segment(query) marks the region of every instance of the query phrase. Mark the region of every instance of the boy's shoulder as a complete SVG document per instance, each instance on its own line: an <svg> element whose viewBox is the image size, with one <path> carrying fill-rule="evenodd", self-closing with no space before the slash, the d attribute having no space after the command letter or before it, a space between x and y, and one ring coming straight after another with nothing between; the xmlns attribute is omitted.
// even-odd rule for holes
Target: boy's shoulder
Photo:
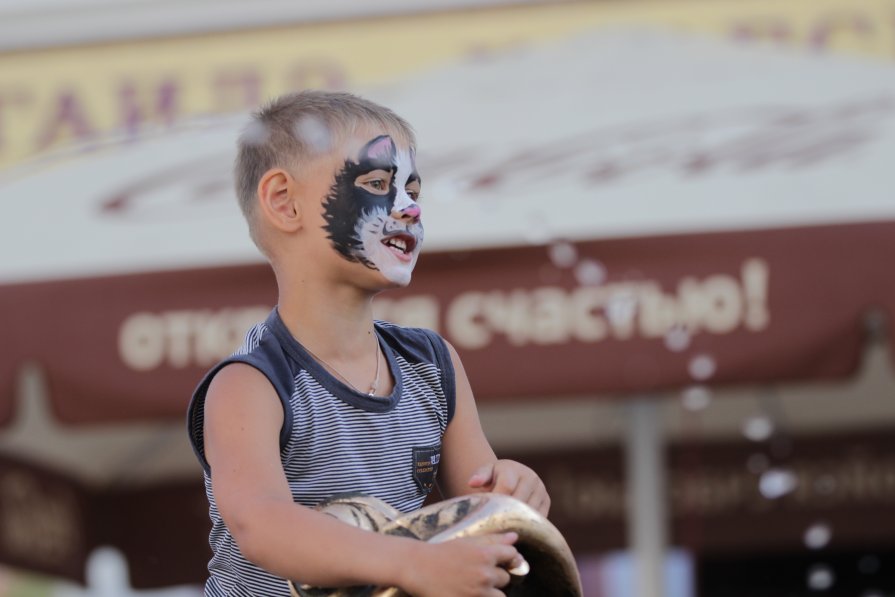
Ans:
<svg viewBox="0 0 895 597"><path fill-rule="evenodd" d="M439 380L447 402L448 416L448 422L453 418L456 399L455 371L450 351L446 342L437 332L427 328L404 326L381 320L375 320L374 324L381 338L393 349L408 361L412 363L421 363L434 366L438 369L435 374Z"/></svg>
<svg viewBox="0 0 895 597"><path fill-rule="evenodd" d="M416 356L416 360L427 360L431 362L435 358L441 365L441 361L446 360L448 365L452 362L445 340L436 332L428 328L405 326L382 320L375 320L374 325L380 336L393 348L397 349L402 353L409 353L409 356Z"/></svg>
<svg viewBox="0 0 895 597"><path fill-rule="evenodd" d="M261 372L269 381L281 398L291 395L294 383L295 371L294 359L290 357L283 342L283 331L277 312L274 308L267 318L255 324L247 330L242 343L229 356L218 362L208 370L193 392L190 410L196 405L202 405L214 377L227 366L238 363L251 366Z"/></svg>

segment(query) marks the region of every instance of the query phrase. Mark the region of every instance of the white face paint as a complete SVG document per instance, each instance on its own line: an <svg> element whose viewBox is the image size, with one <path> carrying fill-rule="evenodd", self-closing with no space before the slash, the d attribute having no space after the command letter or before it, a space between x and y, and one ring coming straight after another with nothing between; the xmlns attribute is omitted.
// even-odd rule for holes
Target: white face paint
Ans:
<svg viewBox="0 0 895 597"><path fill-rule="evenodd" d="M408 285L423 242L423 227L420 220L420 208L415 199L418 192L419 178L415 168L414 152L410 150L398 150L390 137L381 136L372 140L361 149L357 161L347 160L342 170L338 173L330 196L325 203L326 228L335 248L347 259L360 262L369 268L379 270L386 279L398 285Z"/></svg>
<svg viewBox="0 0 895 597"><path fill-rule="evenodd" d="M412 173L415 174L412 155L407 151L397 151L397 169L394 177L395 197L391 213L386 214L385 209L379 208L373 213L359 220L356 229L357 236L361 239L367 259L390 281L403 286L409 283L421 248L423 237L423 227L419 218L420 210L418 205L408 193L405 187Z"/></svg>

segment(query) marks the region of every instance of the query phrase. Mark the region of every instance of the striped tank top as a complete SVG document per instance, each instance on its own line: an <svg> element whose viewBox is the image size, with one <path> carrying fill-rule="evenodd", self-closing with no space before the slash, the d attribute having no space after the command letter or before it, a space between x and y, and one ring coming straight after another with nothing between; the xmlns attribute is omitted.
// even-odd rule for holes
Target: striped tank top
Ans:
<svg viewBox="0 0 895 597"><path fill-rule="evenodd" d="M198 385L189 407L188 426L190 440L203 469L212 527L209 540L213 553L204 595L218 597L290 597L286 582L246 560L217 510L211 483L213 474L204 455L204 401L211 378L227 364L239 362L253 366L267 377L275 389L284 410L284 423L279 436L281 461L294 501L310 508L337 493L358 492L380 498L403 513L418 509L432 488L440 457L442 437L454 410L454 373L445 342L434 332L376 321L375 331L396 385L389 397L369 397L354 390L329 373L295 340L274 309L268 318L248 331L244 344L232 356L215 366Z"/></svg>

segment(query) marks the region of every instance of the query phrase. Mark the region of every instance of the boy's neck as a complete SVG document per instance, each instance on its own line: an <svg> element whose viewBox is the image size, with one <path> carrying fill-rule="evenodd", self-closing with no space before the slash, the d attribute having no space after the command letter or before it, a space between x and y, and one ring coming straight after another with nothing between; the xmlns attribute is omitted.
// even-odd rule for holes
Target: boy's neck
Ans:
<svg viewBox="0 0 895 597"><path fill-rule="evenodd" d="M299 342L324 359L349 360L359 356L369 356L373 333L372 294L351 286L323 287L317 282L309 283L305 280L282 280L278 275L279 291L278 310L281 318L288 329Z"/></svg>

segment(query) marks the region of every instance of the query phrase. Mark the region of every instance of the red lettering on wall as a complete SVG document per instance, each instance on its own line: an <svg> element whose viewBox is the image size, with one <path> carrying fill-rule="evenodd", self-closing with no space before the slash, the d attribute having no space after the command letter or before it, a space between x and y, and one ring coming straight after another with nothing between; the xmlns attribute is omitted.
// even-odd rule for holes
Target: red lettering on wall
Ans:
<svg viewBox="0 0 895 597"><path fill-rule="evenodd" d="M250 67L239 70L229 70L219 73L213 81L214 91L218 109L223 112L232 111L239 111L249 108L254 108L260 103L261 93L261 78L258 72Z"/></svg>
<svg viewBox="0 0 895 597"><path fill-rule="evenodd" d="M737 40L746 41L764 40L779 43L799 43L817 50L825 50L833 46L837 37L850 36L858 40L867 40L879 34L881 23L872 15L859 12L840 12L823 13L809 23L803 35L798 35L796 30L802 28L782 17L772 17L751 19L735 22L731 27L731 37ZM895 27L895 19L891 24Z"/></svg>
<svg viewBox="0 0 895 597"><path fill-rule="evenodd" d="M327 59L319 58L299 62L287 73L287 79L290 89L297 91L310 88L333 90L340 90L346 87L346 75L342 66L338 63Z"/></svg>
<svg viewBox="0 0 895 597"><path fill-rule="evenodd" d="M763 19L737 23L733 26L732 35L735 39L743 41L752 41L758 39L771 40L780 43L789 42L795 39L790 24L778 19Z"/></svg>
<svg viewBox="0 0 895 597"><path fill-rule="evenodd" d="M37 148L43 150L56 143L68 133L78 140L86 139L93 136L94 130L88 120L87 114L80 100L74 91L68 90L62 92L57 96L50 119L37 137Z"/></svg>
<svg viewBox="0 0 895 597"><path fill-rule="evenodd" d="M130 137L138 134L145 123L160 123L170 126L177 119L179 112L178 99L180 88L176 80L170 79L165 79L147 93L142 93L136 82L132 80L123 81L119 87L119 100L121 115L121 126Z"/></svg>
<svg viewBox="0 0 895 597"><path fill-rule="evenodd" d="M810 35L809 42L811 46L817 49L825 49L829 47L830 43L830 38L837 33L856 33L860 37L866 37L873 33L873 26L869 19L861 15L854 14L852 15L844 15L828 16L815 25L812 30Z"/></svg>

